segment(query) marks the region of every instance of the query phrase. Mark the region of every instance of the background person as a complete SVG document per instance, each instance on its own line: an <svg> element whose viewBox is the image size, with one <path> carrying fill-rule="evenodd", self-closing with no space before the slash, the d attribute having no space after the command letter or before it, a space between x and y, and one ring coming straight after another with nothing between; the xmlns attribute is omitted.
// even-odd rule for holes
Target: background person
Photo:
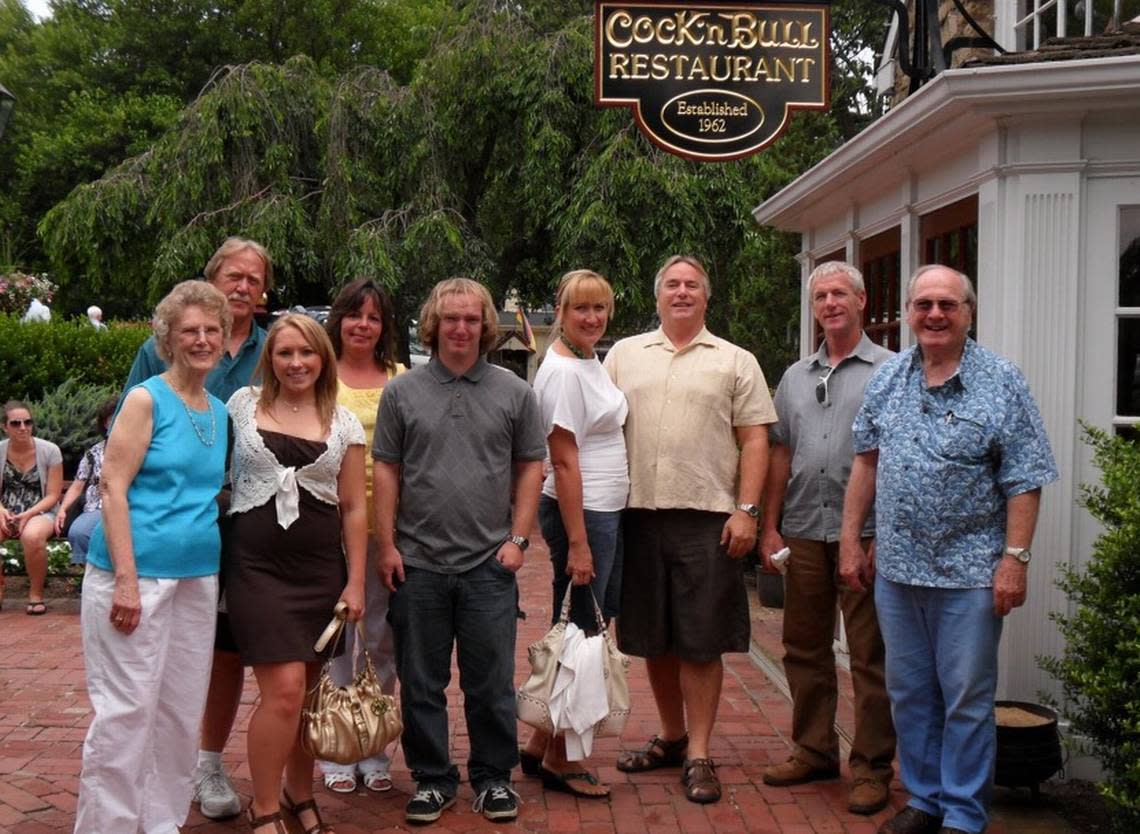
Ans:
<svg viewBox="0 0 1140 834"><path fill-rule="evenodd" d="M206 379L206 389L225 403L238 389L250 383L267 334L254 320L257 302L273 287L273 264L265 247L255 241L237 237L228 237L209 259L204 269L205 280L226 295L233 318L233 325L221 358ZM236 816L241 810L241 801L223 767L222 754L236 718L244 682L243 670L226 614L218 614L213 661L195 778L195 798L203 815L211 820ZM126 384L128 388L163 371L166 365L156 351L153 338L149 338L140 346Z"/></svg>
<svg viewBox="0 0 1140 834"><path fill-rule="evenodd" d="M386 291L371 278L360 278L345 286L334 300L325 326L336 354L338 379L337 402L350 410L362 423L367 448L371 447L381 396L389 380L407 369L395 359L395 326L391 302ZM368 523L368 566L365 572L365 615L363 624L367 651L373 663L384 692L390 694L395 691L396 675L392 631L387 619L389 592L379 579L372 502L372 466L365 466L365 477ZM351 765L319 761L326 787L336 792L349 793L356 789L358 772L367 790L383 792L392 788L387 752ZM345 652L333 661L330 674L339 686L349 683L352 677L352 655L357 632L348 630Z"/></svg>
<svg viewBox="0 0 1140 834"><path fill-rule="evenodd" d="M588 270L575 270L563 276L557 290L555 308L557 340L550 345L534 383L547 441L551 470L545 480L539 506L540 525L551 554L553 570L553 621L557 622L567 586L573 583L571 620L585 632L596 633L595 598L600 607L610 598L620 598L620 521L630 488L623 427L628 411L625 395L613 384L595 354L596 345L604 335L614 307L613 289L601 275ZM594 774L567 760L564 734L553 738L536 729L519 755L524 773L541 776L546 788L589 797L608 797L610 787L600 784ZM607 619L617 615L617 611L603 611Z"/></svg>
<svg viewBox="0 0 1140 834"><path fill-rule="evenodd" d="M787 760L764 769L763 780L768 785L786 787L839 776L839 740L834 728L839 691L833 646L837 603L842 607L855 697L855 734L848 759L852 780L848 795L848 810L871 815L887 805L893 769L895 737L884 679L884 651L871 590L856 591L839 583L838 561L843 498L854 455L850 428L863 398L864 386L874 370L894 354L872 342L862 331L862 312L867 302L862 275L854 266L833 261L818 265L809 276L808 293L814 317L825 338L818 351L790 366L779 383L774 402L779 422L770 430L771 448L762 524L761 549L767 567L772 571L770 556L787 545L792 552L786 569L783 626L784 666L793 701L792 728L793 753ZM868 519L861 534L867 547L874 534L874 518Z"/></svg>
<svg viewBox="0 0 1140 834"><path fill-rule="evenodd" d="M156 308L153 326L157 354L170 367L127 393L108 440L102 471L103 517L92 534L83 586L81 622L88 693L95 713L84 744L75 834L98 832L174 832L186 819L193 790L194 752L206 695L217 602L217 577L220 555L216 497L224 476L228 420L224 405L204 389L205 378L220 357L232 321L224 295L202 281L180 282Z"/></svg>
<svg viewBox="0 0 1140 834"><path fill-rule="evenodd" d="M1028 563L1042 487L1059 477L1040 415L1022 374L1014 365L967 338L977 301L969 277L943 265L920 266L906 285L907 321L918 343L884 363L866 385L863 403L853 425L854 461L845 500L840 549L840 575L849 588L865 593L873 581L876 609L886 651L886 682L898 737L900 776L911 797L907 806L879 829L881 834L978 834L985 830L996 755L994 704L998 673L997 658L1003 618L1026 600ZM873 506L877 522L874 555L864 548L860 531Z"/></svg>
<svg viewBox="0 0 1140 834"><path fill-rule="evenodd" d="M103 321L103 311L96 305L92 305L87 308L86 313L89 323L97 330L106 330L107 326Z"/></svg>
<svg viewBox="0 0 1140 834"><path fill-rule="evenodd" d="M750 650L750 622L742 559L755 546L759 500L767 467L768 425L777 419L763 374L753 354L709 333L704 322L711 291L708 274L696 258L676 255L667 259L654 279L654 291L661 328L619 341L606 356L605 367L630 404L625 430L630 472L630 496L625 516L620 645L625 653L645 658L662 728L641 750L622 754L617 769L631 773L681 765L685 798L698 803L718 802L722 792L709 747L723 680L722 653Z"/></svg>
<svg viewBox="0 0 1140 834"><path fill-rule="evenodd" d="M86 451L78 467L76 476L61 502L55 521L55 536L60 537L66 533L71 549L71 564L84 564L92 532L101 517L102 500L100 486L102 466L105 452L106 440L118 402L118 397L114 396L105 401L98 410L96 416L96 427L102 439ZM67 519L72 508L82 497L83 503L81 511L68 526Z"/></svg>
<svg viewBox="0 0 1140 834"><path fill-rule="evenodd" d="M323 662L337 647L331 646L318 656L313 647L340 599L347 604L349 621L358 621L364 610L367 513L364 496L364 432L357 417L336 402L337 370L334 348L322 327L304 315L286 315L271 327L259 367L260 388L246 387L235 393L228 405L234 427L233 484L225 566L225 605L243 662L253 667L261 695L246 732L253 796L248 812L252 830L283 834L285 826L279 808L289 811L305 832L332 832L321 820L312 793L313 760L299 745L300 712L305 691L316 683Z"/></svg>
<svg viewBox="0 0 1140 834"><path fill-rule="evenodd" d="M26 613L30 615L43 615L46 611L44 592L48 567L47 542L55 531L55 511L62 489L62 455L58 445L34 436L34 421L29 407L20 401L10 401L4 405L4 425L7 438L0 442L0 543L6 540L18 540L22 547L29 585ZM3 594L3 567L0 559L0 601Z"/></svg>

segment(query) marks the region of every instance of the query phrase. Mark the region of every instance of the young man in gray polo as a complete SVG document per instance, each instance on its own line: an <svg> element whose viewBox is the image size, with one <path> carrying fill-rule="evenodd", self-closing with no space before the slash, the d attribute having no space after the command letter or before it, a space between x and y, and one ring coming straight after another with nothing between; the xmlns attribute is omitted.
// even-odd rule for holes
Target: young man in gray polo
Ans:
<svg viewBox="0 0 1140 834"><path fill-rule="evenodd" d="M514 665L518 604L516 572L522 565L539 500L545 444L537 403L529 385L509 372L489 365L483 356L495 339L497 315L488 291L475 281L459 278L437 283L421 313L421 341L432 348L432 361L392 380L384 391L374 436L374 494L381 580L392 592L389 617L393 627L404 724L403 748L418 790L406 806L406 819L413 823L432 823L454 802L459 782L458 768L450 762L446 690L450 677L452 646L456 647L470 746L468 776L477 797L473 809L494 822L516 819L518 796L510 787L510 770L518 763ZM512 481L516 489L512 513Z"/></svg>

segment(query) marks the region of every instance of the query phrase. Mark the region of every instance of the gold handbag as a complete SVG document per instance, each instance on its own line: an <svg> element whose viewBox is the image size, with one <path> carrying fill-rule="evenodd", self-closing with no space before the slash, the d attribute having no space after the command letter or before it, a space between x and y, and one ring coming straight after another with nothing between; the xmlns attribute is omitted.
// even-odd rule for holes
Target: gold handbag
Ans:
<svg viewBox="0 0 1140 834"><path fill-rule="evenodd" d="M401 735L403 728L400 711L394 697L384 693L364 644L364 635L358 621L356 643L364 657L363 667L357 672L355 650L353 654L354 680L342 688L333 683L330 673L331 660L325 663L316 685L306 693L301 715L301 746L305 752L319 759L342 764L352 764L377 755ZM347 606L341 601L334 610L334 617L313 647L319 654L331 640L338 640L344 628Z"/></svg>
<svg viewBox="0 0 1140 834"><path fill-rule="evenodd" d="M560 665L559 660L570 613L572 585L567 588L559 619L543 638L527 648L532 669L532 673L516 693L519 720L548 734L554 734L554 729L549 704ZM605 643L603 673L609 714L594 725L593 737L620 736L630 712L630 703L627 674L631 659L620 652L612 635L607 627L595 597L593 601L598 630Z"/></svg>

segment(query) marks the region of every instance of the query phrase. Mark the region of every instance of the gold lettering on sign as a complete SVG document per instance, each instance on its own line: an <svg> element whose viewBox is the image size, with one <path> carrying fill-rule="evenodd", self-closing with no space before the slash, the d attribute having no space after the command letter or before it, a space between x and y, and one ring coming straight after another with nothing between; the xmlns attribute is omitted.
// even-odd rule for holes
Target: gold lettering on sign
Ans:
<svg viewBox="0 0 1140 834"><path fill-rule="evenodd" d="M785 18L766 19L747 11L717 13L714 18L709 12L678 11L672 16L656 20L650 15L634 15L622 8L609 15L605 25L605 38L609 46L622 49L634 43L644 44L654 42L662 46L717 46L732 49L794 49L815 50L821 45L812 31L814 22Z"/></svg>

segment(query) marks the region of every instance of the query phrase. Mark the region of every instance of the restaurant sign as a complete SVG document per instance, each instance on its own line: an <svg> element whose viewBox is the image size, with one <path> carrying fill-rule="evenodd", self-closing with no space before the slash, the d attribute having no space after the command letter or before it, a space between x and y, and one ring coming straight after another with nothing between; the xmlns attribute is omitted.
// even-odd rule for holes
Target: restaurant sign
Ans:
<svg viewBox="0 0 1140 834"><path fill-rule="evenodd" d="M699 5L651 0L635 2L596 0L595 101L600 106L630 106L642 132L663 150L696 160L728 160L755 154L776 139L784 130L793 109L822 109L828 106L828 2L771 3L709 2Z"/></svg>

